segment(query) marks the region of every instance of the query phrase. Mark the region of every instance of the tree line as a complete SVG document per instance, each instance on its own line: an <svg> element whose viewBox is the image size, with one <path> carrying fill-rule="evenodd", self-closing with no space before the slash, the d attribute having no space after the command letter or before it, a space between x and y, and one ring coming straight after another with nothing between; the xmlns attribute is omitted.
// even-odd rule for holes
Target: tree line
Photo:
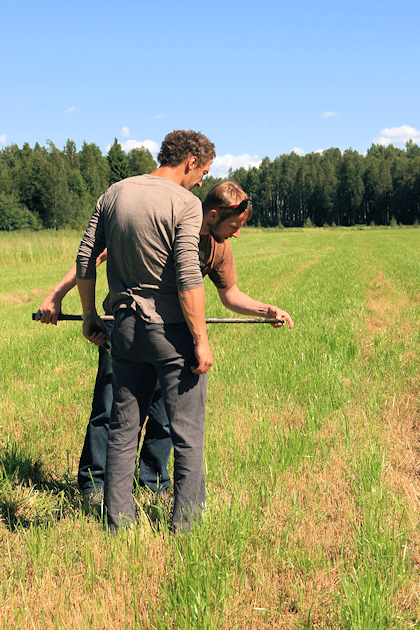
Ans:
<svg viewBox="0 0 420 630"><path fill-rule="evenodd" d="M264 226L340 225L349 226L360 224L388 225L392 221L410 225L420 219L420 147L409 140L404 150L391 146L372 145L364 156L351 149L342 152L336 148L300 156L295 153L281 155L272 161L266 156L259 167L237 169L229 172L229 178L235 180L253 199L253 214L252 223ZM44 148L37 143L33 149L26 143L20 150L14 143L0 151L0 230L55 228L85 228L99 196L113 183L129 176L152 172L157 166L148 149L136 148L125 154L116 138L107 155L103 156L97 144L84 142L81 150L77 151L75 143L69 139L61 152L50 140ZM202 199L213 184L222 180L209 176L204 180L202 188L193 190Z"/></svg>
<svg viewBox="0 0 420 630"><path fill-rule="evenodd" d="M69 140L61 151L49 140L45 148L36 143L33 149L26 142L20 150L15 143L0 151L0 230L56 228L74 228L78 229L86 227L97 200L112 183L133 175L152 172L156 168L156 164L150 152L144 148L136 148L126 154L116 138L105 157L96 144L84 142L81 150L77 151L74 141Z"/></svg>
<svg viewBox="0 0 420 630"><path fill-rule="evenodd" d="M264 226L283 226L287 227L309 225L322 226L326 225L349 226L360 224L389 225L392 221L404 224L412 224L420 219L420 147L409 140L404 151L392 146L372 145L364 156L351 149L342 152L337 148L332 148L319 153L311 153L301 157L294 153L282 155L272 161L266 156L260 166L249 169L241 168L228 174L252 197L253 213L252 223ZM199 194L202 199L207 190L216 181L209 176Z"/></svg>

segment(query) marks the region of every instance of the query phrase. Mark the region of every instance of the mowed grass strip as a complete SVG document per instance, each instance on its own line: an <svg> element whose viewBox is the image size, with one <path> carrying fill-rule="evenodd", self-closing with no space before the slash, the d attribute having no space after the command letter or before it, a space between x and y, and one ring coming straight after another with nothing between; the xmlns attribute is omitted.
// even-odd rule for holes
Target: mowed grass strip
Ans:
<svg viewBox="0 0 420 630"><path fill-rule="evenodd" d="M3 452L1 458L0 500L3 577L0 619L3 628L327 628L405 628L418 626L418 401L417 370L419 355L418 317L419 251L417 230L267 232L248 229L233 244L240 288L254 297L286 308L295 320L295 330L275 330L268 326L214 326L208 328L216 362L210 373L205 453L208 499L203 525L189 536L171 537L167 533L168 506L136 490L139 525L131 536L110 539L93 518L82 517L76 482L77 464L89 412L97 359L95 349L82 339L79 324L63 323L54 329L30 321L30 314L75 258L9 265L0 285L3 347L1 407ZM206 282L207 316L228 316L210 282ZM80 312L77 295L68 295L65 312ZM99 280L99 294L106 291L103 273Z"/></svg>

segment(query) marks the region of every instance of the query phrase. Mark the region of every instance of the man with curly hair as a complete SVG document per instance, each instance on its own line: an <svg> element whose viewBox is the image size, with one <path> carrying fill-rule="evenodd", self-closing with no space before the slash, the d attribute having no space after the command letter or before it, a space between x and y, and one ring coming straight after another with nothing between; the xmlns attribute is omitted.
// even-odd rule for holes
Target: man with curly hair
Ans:
<svg viewBox="0 0 420 630"><path fill-rule="evenodd" d="M210 160L214 159L215 155L214 150L214 146L203 134L194 132L190 130L176 130L167 134L161 146L157 159L161 168L166 166L175 167L182 163L192 155L196 156L198 161L197 164L200 167ZM201 187L201 181L197 185ZM214 156L209 159L209 155Z"/></svg>
<svg viewBox="0 0 420 630"><path fill-rule="evenodd" d="M97 259L107 247L107 272L109 288L109 306L115 318L112 345L113 390L114 402L109 429L105 481L105 504L108 526L114 533L134 520L132 488L139 430L146 418L158 378L170 424L175 457L173 529L190 529L192 521L198 517L205 500L205 485L203 463L203 445L205 414L206 375L214 360L208 343L204 313L204 289L198 254L199 233L202 222L201 201L190 192L194 186L200 186L215 156L214 145L202 134L190 130L172 132L166 136L158 157L161 166L151 174L132 177L112 185L99 200L79 248L76 277L83 308L83 335L97 346L109 339L107 328L96 312L95 289Z"/></svg>

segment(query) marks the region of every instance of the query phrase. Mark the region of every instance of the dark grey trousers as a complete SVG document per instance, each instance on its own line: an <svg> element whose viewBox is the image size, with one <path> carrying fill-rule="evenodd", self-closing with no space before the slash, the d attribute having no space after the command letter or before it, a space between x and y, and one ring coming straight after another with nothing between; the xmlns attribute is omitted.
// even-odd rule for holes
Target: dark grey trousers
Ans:
<svg viewBox="0 0 420 630"><path fill-rule="evenodd" d="M190 371L195 362L193 339L186 323L172 324L149 324L141 319L135 311L128 308L118 310L112 339L113 391L114 401L109 428L104 495L108 526L114 531L134 520L135 512L132 492L139 432L147 416L158 376L160 381L165 408L169 419L175 459L174 474L174 504L172 522L174 529L190 529L192 521L199 517L205 501L205 484L203 462L203 448L207 375L197 376Z"/></svg>

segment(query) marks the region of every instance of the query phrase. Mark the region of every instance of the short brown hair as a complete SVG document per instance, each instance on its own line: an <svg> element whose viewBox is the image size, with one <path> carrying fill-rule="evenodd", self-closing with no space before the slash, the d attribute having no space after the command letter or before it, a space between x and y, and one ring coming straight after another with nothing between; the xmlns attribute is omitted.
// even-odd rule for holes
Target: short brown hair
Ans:
<svg viewBox="0 0 420 630"><path fill-rule="evenodd" d="M201 167L207 162L214 159L215 155L215 145L209 141L208 138L199 132L195 132L191 130L176 130L166 135L162 144L157 159L161 166L177 166L192 156L197 156L197 167Z"/></svg>
<svg viewBox="0 0 420 630"><path fill-rule="evenodd" d="M252 217L252 205L250 200L246 206L232 208L231 206L240 203L247 198L247 194L242 190L240 186L233 181L229 180L215 185L210 189L202 203L203 207L203 215L207 214L211 210L217 208L219 216L219 223L233 216L241 214L245 211L248 213L247 221Z"/></svg>

